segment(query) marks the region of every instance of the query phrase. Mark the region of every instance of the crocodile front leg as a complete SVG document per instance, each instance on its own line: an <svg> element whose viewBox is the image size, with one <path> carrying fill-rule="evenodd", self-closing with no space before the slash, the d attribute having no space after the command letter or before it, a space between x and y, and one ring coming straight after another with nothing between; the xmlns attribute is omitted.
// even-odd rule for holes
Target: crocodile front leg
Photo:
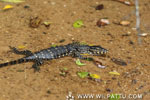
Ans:
<svg viewBox="0 0 150 100"><path fill-rule="evenodd" d="M38 59L33 62L35 62L32 66L33 69L34 67L34 72L40 71L40 66L44 63L42 59Z"/></svg>
<svg viewBox="0 0 150 100"><path fill-rule="evenodd" d="M87 60L92 61L94 59L90 57L86 57L82 56L79 52L73 52L71 56L74 57L76 57L83 60Z"/></svg>

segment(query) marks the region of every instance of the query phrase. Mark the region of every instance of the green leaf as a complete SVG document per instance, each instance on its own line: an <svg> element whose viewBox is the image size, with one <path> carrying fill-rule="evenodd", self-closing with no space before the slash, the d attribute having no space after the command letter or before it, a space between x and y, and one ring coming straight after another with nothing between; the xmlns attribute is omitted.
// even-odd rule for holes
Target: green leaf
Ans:
<svg viewBox="0 0 150 100"><path fill-rule="evenodd" d="M83 26L84 25L82 20L78 20L74 22L73 25L74 28L79 28Z"/></svg>
<svg viewBox="0 0 150 100"><path fill-rule="evenodd" d="M50 46L52 47L56 47L58 45L54 44L52 45Z"/></svg>
<svg viewBox="0 0 150 100"><path fill-rule="evenodd" d="M89 73L87 72L78 72L77 74L80 78L84 78L88 76Z"/></svg>
<svg viewBox="0 0 150 100"><path fill-rule="evenodd" d="M81 45L88 45L88 43L84 42L80 42Z"/></svg>
<svg viewBox="0 0 150 100"><path fill-rule="evenodd" d="M21 3L26 1L23 0L1 0L1 1L6 2L17 3Z"/></svg>
<svg viewBox="0 0 150 100"><path fill-rule="evenodd" d="M85 64L80 62L80 59L77 59L76 62L77 65L82 66L87 65Z"/></svg>
<svg viewBox="0 0 150 100"><path fill-rule="evenodd" d="M120 100L120 95L116 94L111 94L109 98L109 100Z"/></svg>
<svg viewBox="0 0 150 100"><path fill-rule="evenodd" d="M64 66L63 70L66 71L69 69L65 67Z"/></svg>

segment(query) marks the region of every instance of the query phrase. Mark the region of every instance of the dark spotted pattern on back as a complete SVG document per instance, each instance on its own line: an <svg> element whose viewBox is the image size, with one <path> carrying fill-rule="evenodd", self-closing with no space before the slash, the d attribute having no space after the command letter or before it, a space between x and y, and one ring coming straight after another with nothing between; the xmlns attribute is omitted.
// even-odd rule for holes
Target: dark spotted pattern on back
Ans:
<svg viewBox="0 0 150 100"><path fill-rule="evenodd" d="M78 57L80 59L84 59L84 60L88 58L81 55L84 54L95 55L99 56L97 55L104 55L106 54L108 50L105 49L100 46L96 45L92 46L79 44L80 43L74 42L76 43L73 43L62 46L51 47L47 49L44 49L40 51L33 53L32 52L28 50L20 51L15 48L11 47L11 48L14 52L18 54L23 54L27 56L25 57L20 59L5 63L1 64L0 63L0 67L11 65L12 65L25 62L32 61L36 63L32 66L36 71L40 69L39 66L43 64L43 60L50 60L59 58L67 56Z"/></svg>

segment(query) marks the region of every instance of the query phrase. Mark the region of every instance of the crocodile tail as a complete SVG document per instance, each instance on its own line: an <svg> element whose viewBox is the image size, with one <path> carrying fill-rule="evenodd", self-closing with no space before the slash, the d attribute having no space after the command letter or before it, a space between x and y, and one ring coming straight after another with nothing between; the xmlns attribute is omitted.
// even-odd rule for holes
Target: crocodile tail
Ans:
<svg viewBox="0 0 150 100"><path fill-rule="evenodd" d="M30 61L29 60L25 58L21 58L21 59L16 60L4 63L0 64L0 68L3 67L11 65L19 64L22 63Z"/></svg>

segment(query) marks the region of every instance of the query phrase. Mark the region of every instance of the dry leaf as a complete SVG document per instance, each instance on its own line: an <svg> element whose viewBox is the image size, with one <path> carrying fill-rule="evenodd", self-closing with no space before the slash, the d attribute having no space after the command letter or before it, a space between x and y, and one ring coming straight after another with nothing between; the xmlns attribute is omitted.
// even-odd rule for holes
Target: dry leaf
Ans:
<svg viewBox="0 0 150 100"><path fill-rule="evenodd" d="M22 45L17 47L19 48L17 49L22 49L26 47Z"/></svg>
<svg viewBox="0 0 150 100"><path fill-rule="evenodd" d="M3 8L1 9L5 10L12 9L14 7L10 5L7 5Z"/></svg>
<svg viewBox="0 0 150 100"><path fill-rule="evenodd" d="M100 79L100 76L96 74L90 74L90 77L94 79Z"/></svg>
<svg viewBox="0 0 150 100"><path fill-rule="evenodd" d="M119 75L121 74L115 71L113 72L109 72L109 74L115 75Z"/></svg>

